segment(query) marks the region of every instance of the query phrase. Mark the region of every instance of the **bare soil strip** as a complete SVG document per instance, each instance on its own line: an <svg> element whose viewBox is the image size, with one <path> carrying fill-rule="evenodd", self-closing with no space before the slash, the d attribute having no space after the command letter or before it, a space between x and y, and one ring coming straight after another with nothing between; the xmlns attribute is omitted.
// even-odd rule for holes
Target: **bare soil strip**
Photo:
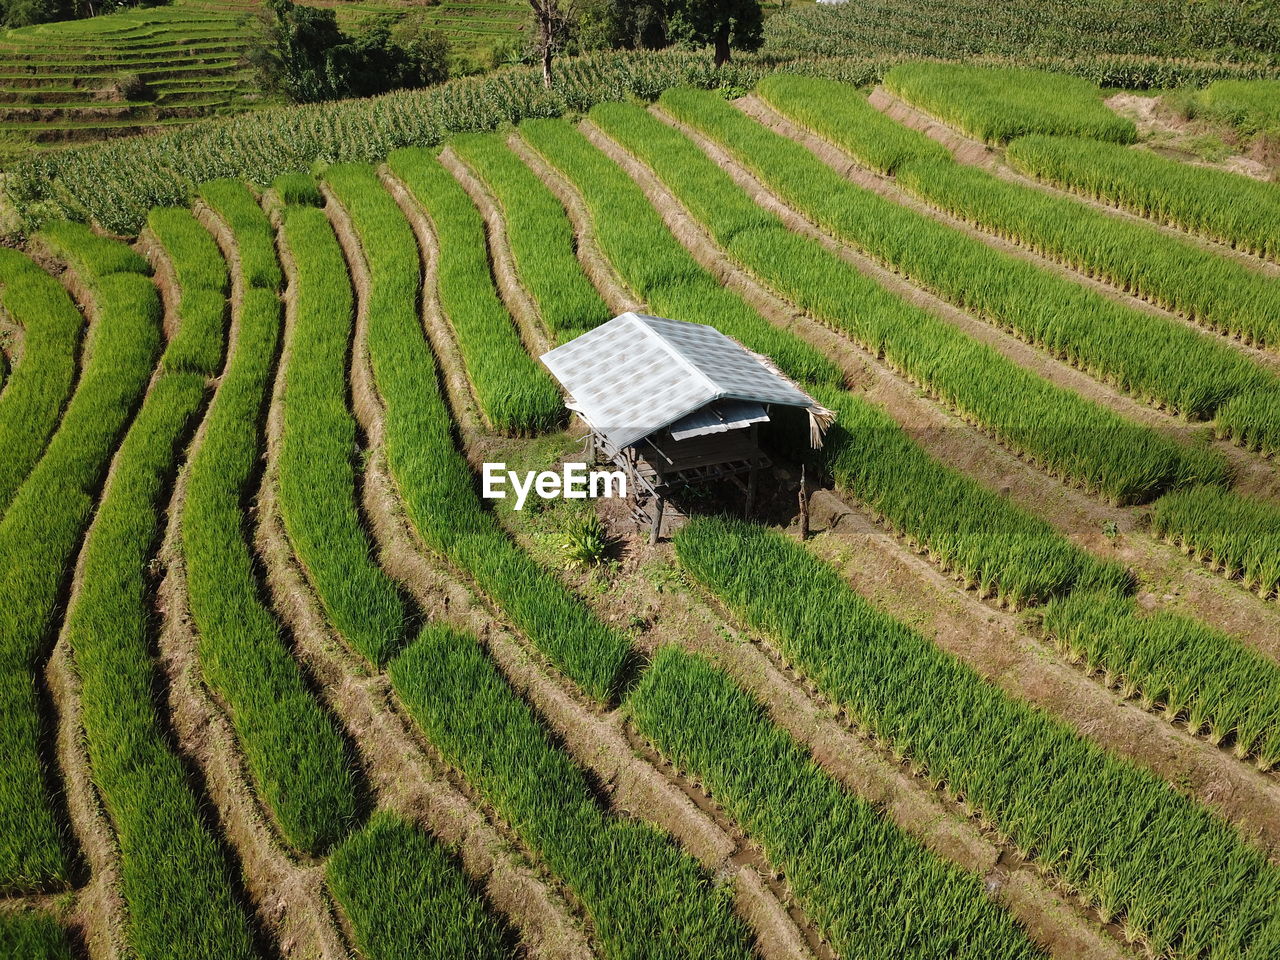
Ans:
<svg viewBox="0 0 1280 960"><path fill-rule="evenodd" d="M837 332L805 316L728 259L680 203L647 168L597 131L593 132L604 149L627 170L696 260L778 325L806 338L842 366L851 389L865 392L937 459L966 473L1049 522L1078 545L1103 558L1125 563L1139 573L1144 584L1138 598L1148 608L1158 605L1212 622L1270 657L1280 660L1280 609L1187 557L1171 545L1156 541L1144 532L1146 510L1108 506L1070 485L1054 481L1050 475L936 401L931 402L908 379ZM1107 524L1116 524L1116 536L1106 536Z"/></svg>
<svg viewBox="0 0 1280 960"><path fill-rule="evenodd" d="M504 676L551 727L567 751L591 773L613 810L653 822L673 836L709 869L735 879L735 908L752 927L767 958L811 958L804 934L752 865L735 861L740 846L668 778L635 754L626 737L620 712L605 712L577 692L536 651L503 624L474 588L435 559L399 509L400 498L380 456L376 458L380 475L366 471L365 505L381 548L385 568L405 586L420 608L478 635ZM447 368L452 345L436 340L449 330L431 321L430 314L437 310L434 271L429 265L437 254L419 231L420 253L427 268L423 307L428 334L446 380L457 373ZM421 215L411 197L384 171L384 180L411 221ZM374 401L356 404L359 409L382 409L367 370L352 377L355 391L371 393ZM467 414L454 408L462 436L474 436L482 447L475 422L466 423ZM344 245L352 262L360 265L358 243L348 227ZM381 420L363 425L372 447L380 446Z"/></svg>
<svg viewBox="0 0 1280 960"><path fill-rule="evenodd" d="M16 322L0 306L0 349L6 357L11 371L19 365L22 357L25 340L25 328L20 324ZM9 380L6 378L0 388L7 387Z"/></svg>
<svg viewBox="0 0 1280 960"><path fill-rule="evenodd" d="M948 148L959 162L987 167L1000 176L1017 183L1086 203L1111 215L1154 227L1167 235L1193 242L1217 254L1234 259L1267 275L1280 276L1280 265L1172 225L1146 218L1075 193L1028 177L1012 169L1004 162L1003 153L962 134L938 119L896 97L882 86L876 86L869 98L870 104L891 118L930 137ZM978 149L990 155L991 160L979 154Z"/></svg>
<svg viewBox="0 0 1280 960"><path fill-rule="evenodd" d="M653 114L689 137L762 207L778 215L789 229L813 239L898 296L933 313L978 341L995 349L1011 361L1059 387L1070 390L1108 408L1127 419L1165 433L1177 439L1189 440L1208 431L1207 426L1140 402L1120 392L1044 350L1023 341L993 325L946 302L828 234L783 201L712 140L655 108ZM1244 493L1280 497L1280 473L1274 463L1223 439L1211 445L1228 459L1235 471L1237 487ZM593 126L591 134L601 141L609 139Z"/></svg>
<svg viewBox="0 0 1280 960"><path fill-rule="evenodd" d="M169 503L167 528L161 552L165 573L157 606L164 619L159 644L159 662L164 671L175 744L212 801L219 829L240 862L240 873L263 937L270 940L282 956L326 960L346 960L351 955L325 895L323 865L303 861L287 850L260 801L227 712L203 683L195 630L187 599L185 562L180 549L180 525L191 458L203 442L206 424L200 425ZM211 228L232 272L232 316L226 371L237 348L243 279L236 245L227 227L209 210L200 210L198 215Z"/></svg>
<svg viewBox="0 0 1280 960"><path fill-rule="evenodd" d="M166 341L171 340L177 332L180 322L178 308L182 293L176 275L173 263L166 249L149 227L144 227L134 245L134 249L146 258L153 268L152 279L161 297L164 310L163 330Z"/></svg>
<svg viewBox="0 0 1280 960"><path fill-rule="evenodd" d="M589 212L581 197L514 132L508 139L507 144L556 196L564 207L573 227L576 241L576 253L586 275L615 314L641 310L645 307L622 280L601 250Z"/></svg>
<svg viewBox="0 0 1280 960"><path fill-rule="evenodd" d="M113 960L133 956L126 939L127 909L120 892L119 848L115 832L94 784L81 723L80 687L64 631L57 640L45 672L46 681L57 716L57 757L73 832L89 869L89 880L76 892L73 910L65 918L67 925L84 945L91 960ZM76 579L80 582L80 566L78 561Z"/></svg>
<svg viewBox="0 0 1280 960"><path fill-rule="evenodd" d="M870 104L897 122L923 133L943 145L962 163L994 169L1002 164L1002 156L997 150L974 138L968 136L919 109L915 108L891 94L881 85L876 85L869 97Z"/></svg>
<svg viewBox="0 0 1280 960"><path fill-rule="evenodd" d="M892 568L891 560L908 563L906 568L928 578L931 591L914 582L908 596L926 595L942 590L959 602L973 604L971 617L956 633L972 641L947 648L987 675L1007 679L1012 694L1040 705L1140 765L1150 768L1238 824L1244 834L1257 838L1272 853L1280 856L1280 780L1264 775L1178 725L1163 723L1164 713L1143 710L1058 660L1046 646L1026 636L1015 617L967 594L902 543L884 533L883 554L873 565ZM734 268L704 233L699 236L689 215L649 171L615 145L609 148L645 191L651 202L676 226L694 256L712 266L731 288L740 285L752 293L752 301L768 317L785 326L791 309ZM1004 636L992 636L980 647L971 639L984 624L1003 623ZM888 412L918 429L922 421L912 419L899 390L899 400ZM868 394L882 392L893 399L892 382L887 375ZM921 441L930 441L946 427L919 433ZM953 429L945 441L970 443ZM1276 651L1273 637L1269 653Z"/></svg>
<svg viewBox="0 0 1280 960"><path fill-rule="evenodd" d="M1219 334L1179 313L1156 305L1103 280L1096 279L1062 261L1037 252L1013 238L1006 238L917 198L898 185L894 178L884 176L862 165L841 147L801 128L776 111L756 95L751 94L734 102L741 110L775 132L805 147L829 167L855 184L907 208L961 231L995 249L1071 280L1124 306L1179 323L1197 332L1213 336L1255 362L1280 371L1280 355L1247 344L1235 337Z"/></svg>
<svg viewBox="0 0 1280 960"><path fill-rule="evenodd" d="M424 742L397 704L389 680L351 652L325 621L320 602L311 588L308 573L292 548L279 511L278 460L283 427L282 386L292 344L294 265L284 245L278 242L288 284L284 357L276 381L268 424L268 464L259 496L258 551L266 566L275 607L292 628L301 658L319 683L321 693L357 747L362 767L379 805L419 824L457 850L468 872L482 882L491 901L518 929L531 956L569 960L591 955L581 931L554 889L523 860L498 823L497 827L449 778L445 764ZM354 372L367 367L365 294L361 292L353 357L353 382L369 379ZM366 408L374 399L358 387ZM367 276L362 273L358 288L367 290Z"/></svg>
<svg viewBox="0 0 1280 960"><path fill-rule="evenodd" d="M451 147L447 147L440 153L440 162L458 181L482 215L485 223L491 273L504 304L518 326L527 351L534 358L549 351L554 345L542 320L538 306L521 282L513 253L508 240L504 218L497 202L475 174L454 152Z"/></svg>

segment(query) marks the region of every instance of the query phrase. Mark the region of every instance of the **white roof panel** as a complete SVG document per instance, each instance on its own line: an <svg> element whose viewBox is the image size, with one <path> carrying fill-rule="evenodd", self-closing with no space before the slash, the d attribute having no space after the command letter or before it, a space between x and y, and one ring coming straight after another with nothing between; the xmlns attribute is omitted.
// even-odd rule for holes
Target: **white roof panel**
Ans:
<svg viewBox="0 0 1280 960"><path fill-rule="evenodd" d="M815 408L814 401L738 343L709 326L627 312L540 357L542 361L571 396L570 405L617 448L628 446L715 400L725 398Z"/></svg>

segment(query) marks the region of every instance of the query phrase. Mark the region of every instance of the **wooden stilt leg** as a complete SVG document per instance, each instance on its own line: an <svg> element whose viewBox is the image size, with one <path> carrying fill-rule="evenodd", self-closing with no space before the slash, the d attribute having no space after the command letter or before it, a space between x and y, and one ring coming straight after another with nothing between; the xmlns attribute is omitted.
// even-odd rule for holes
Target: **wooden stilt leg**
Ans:
<svg viewBox="0 0 1280 960"><path fill-rule="evenodd" d="M650 538L650 544L656 544L659 538L664 508L664 502L663 498L659 496L655 500Z"/></svg>
<svg viewBox="0 0 1280 960"><path fill-rule="evenodd" d="M753 510L757 484L757 477L758 469L754 461L749 473L746 497L745 512L745 517L750 518Z"/></svg>

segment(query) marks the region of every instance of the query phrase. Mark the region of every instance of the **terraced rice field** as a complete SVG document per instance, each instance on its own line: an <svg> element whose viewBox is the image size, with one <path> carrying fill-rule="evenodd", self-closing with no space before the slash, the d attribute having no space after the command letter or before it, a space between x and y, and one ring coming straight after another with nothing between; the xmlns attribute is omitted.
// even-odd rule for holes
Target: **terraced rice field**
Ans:
<svg viewBox="0 0 1280 960"><path fill-rule="evenodd" d="M32 149L171 128L201 118L239 112L264 104L251 72L243 61L255 17L263 10L259 0L175 0L166 6L142 7L92 18L6 30L0 38L0 158L28 154ZM511 0L453 0L420 8L400 0L358 4L341 0L317 0L316 5L334 8L343 27L356 30L371 17L421 10L427 21L449 37L455 53L486 67L488 51L498 44L520 38L527 7ZM121 88L121 79L135 75L147 88L142 93Z"/></svg>
<svg viewBox="0 0 1280 960"><path fill-rule="evenodd" d="M1275 319L1280 263L1259 219L1223 220L1251 182L1158 176L1090 85L1022 74L1028 95L1003 98L989 75L916 65L867 94L830 80L775 75L733 102L706 91L670 89L653 104L602 103L578 121L545 120L260 184L206 182L192 207L157 207L136 239L55 221L0 260L5 352L0 413L0 576L0 955L38 958L806 958L1267 958L1280 955L1280 375ZM576 457L579 436L537 355L630 308L712 325L764 355L838 416L821 452L804 454L812 508L807 539L794 513L800 465L780 449L759 517L720 516L691 503L651 546L616 501L551 501L524 513L478 496L482 461L542 468ZM563 543L594 513L614 540L609 563L566 567Z"/></svg>

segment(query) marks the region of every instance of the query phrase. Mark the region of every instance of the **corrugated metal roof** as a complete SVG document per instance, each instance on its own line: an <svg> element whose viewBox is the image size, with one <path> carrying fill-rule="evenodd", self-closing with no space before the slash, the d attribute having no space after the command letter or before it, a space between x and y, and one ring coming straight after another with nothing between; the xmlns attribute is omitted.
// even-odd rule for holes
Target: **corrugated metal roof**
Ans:
<svg viewBox="0 0 1280 960"><path fill-rule="evenodd" d="M727 400L713 402L670 424L670 433L675 440L683 440L691 437L745 428L755 423L767 422L769 418L763 406L753 401Z"/></svg>
<svg viewBox="0 0 1280 960"><path fill-rule="evenodd" d="M540 359L571 396L570 405L617 448L625 447L718 399L728 398L801 407L817 407L813 400L732 339L709 326L628 312L543 355Z"/></svg>

